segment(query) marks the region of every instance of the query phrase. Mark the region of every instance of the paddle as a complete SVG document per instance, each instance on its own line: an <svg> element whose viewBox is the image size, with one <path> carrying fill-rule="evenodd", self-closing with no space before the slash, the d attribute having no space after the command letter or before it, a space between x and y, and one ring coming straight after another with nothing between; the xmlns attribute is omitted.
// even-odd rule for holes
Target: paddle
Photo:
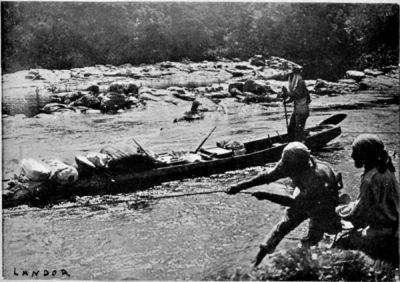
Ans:
<svg viewBox="0 0 400 282"><path fill-rule="evenodd" d="M211 135L214 131L216 128L216 126L215 126L205 139L204 139L196 149L194 152L195 153L196 153L200 150L203 145Z"/></svg>

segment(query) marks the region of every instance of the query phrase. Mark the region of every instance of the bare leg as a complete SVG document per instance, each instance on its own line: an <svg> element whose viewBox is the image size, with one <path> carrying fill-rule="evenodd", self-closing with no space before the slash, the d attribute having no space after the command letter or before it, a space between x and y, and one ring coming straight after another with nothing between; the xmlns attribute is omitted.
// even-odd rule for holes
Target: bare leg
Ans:
<svg viewBox="0 0 400 282"><path fill-rule="evenodd" d="M303 221L307 218L306 214L302 213L301 211L289 208L286 213L282 220L274 227L266 237L264 243L260 245L260 250L256 257L254 264L255 267L259 265L263 259L267 254L273 253L276 247L284 237L299 225Z"/></svg>

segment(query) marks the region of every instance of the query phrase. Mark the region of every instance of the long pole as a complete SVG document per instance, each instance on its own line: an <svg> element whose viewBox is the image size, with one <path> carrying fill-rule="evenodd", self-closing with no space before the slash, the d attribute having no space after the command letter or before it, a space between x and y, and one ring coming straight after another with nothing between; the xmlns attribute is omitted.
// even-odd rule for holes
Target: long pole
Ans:
<svg viewBox="0 0 400 282"><path fill-rule="evenodd" d="M196 149L194 152L195 153L196 153L200 150L203 145L211 135L214 131L216 128L216 126L215 126L205 139L204 139Z"/></svg>
<svg viewBox="0 0 400 282"><path fill-rule="evenodd" d="M287 109L286 104L284 99L283 103L285 116L287 130L288 133L288 120Z"/></svg>
<svg viewBox="0 0 400 282"><path fill-rule="evenodd" d="M137 146L146 154L146 156L154 160L154 157L149 154L135 139L135 138L132 137L132 139Z"/></svg>

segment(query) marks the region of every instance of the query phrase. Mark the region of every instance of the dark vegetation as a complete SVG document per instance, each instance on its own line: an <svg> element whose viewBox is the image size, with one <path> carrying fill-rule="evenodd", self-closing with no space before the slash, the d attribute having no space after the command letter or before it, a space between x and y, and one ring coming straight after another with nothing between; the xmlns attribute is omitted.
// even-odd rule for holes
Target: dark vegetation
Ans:
<svg viewBox="0 0 400 282"><path fill-rule="evenodd" d="M233 281L395 281L395 273L394 269L391 265L379 262L379 272L375 271L377 262L373 262L370 258L360 251L343 250L323 246L311 249L305 248L293 248L286 251L277 252L267 258L267 262L257 269L251 271L247 271L239 269L227 271L223 270L218 273L214 273L204 279L205 280L224 281L228 280Z"/></svg>
<svg viewBox="0 0 400 282"><path fill-rule="evenodd" d="M341 4L213 2L215 3L139 2L1 2L2 26L2 68L4 72L9 72L36 67L51 69L66 69L97 64L108 64L119 65L127 63L136 64L166 61L181 61L187 59L194 61L207 60L216 60L221 57L246 59L255 54L280 56L304 65L306 77L336 78L346 70L397 64L398 58L399 26L399 6L394 4Z"/></svg>

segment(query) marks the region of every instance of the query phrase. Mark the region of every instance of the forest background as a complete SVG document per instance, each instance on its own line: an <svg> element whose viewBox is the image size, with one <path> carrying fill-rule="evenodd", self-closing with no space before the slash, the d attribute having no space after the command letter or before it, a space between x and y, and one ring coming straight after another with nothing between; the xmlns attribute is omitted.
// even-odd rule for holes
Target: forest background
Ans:
<svg viewBox="0 0 400 282"><path fill-rule="evenodd" d="M129 63L136 65L144 63L148 64L164 61L185 61L218 60L222 58L237 58L245 60L256 54L283 57L303 65L305 77L318 77L328 79L334 79L343 75L344 71L351 69L373 68L393 64L397 65L399 56L399 6L395 4L267 3L223 2L31 2L1 2L2 44L2 72L7 73L29 68L66 69L88 66L96 64L109 64L118 65Z"/></svg>

